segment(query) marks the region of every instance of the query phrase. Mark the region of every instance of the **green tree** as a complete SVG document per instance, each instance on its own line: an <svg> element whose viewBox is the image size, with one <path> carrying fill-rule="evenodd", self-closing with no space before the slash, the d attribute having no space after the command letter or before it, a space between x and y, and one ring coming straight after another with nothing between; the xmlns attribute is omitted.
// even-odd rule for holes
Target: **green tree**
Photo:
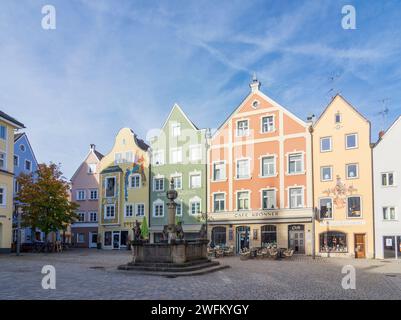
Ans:
<svg viewBox="0 0 401 320"><path fill-rule="evenodd" d="M147 225L146 215L143 219L143 220L140 226L141 234L142 238L144 239L148 239L149 232L148 223Z"/></svg>
<svg viewBox="0 0 401 320"><path fill-rule="evenodd" d="M37 228L44 232L46 241L49 233L59 231L57 230L65 231L70 224L78 219L75 211L78 207L78 205L70 201L69 190L69 186L67 181L63 176L59 165L51 163L49 165L45 164L39 164L37 171L28 175L24 174L20 175L17 179L20 186L20 190L17 195L16 200L20 202L23 210L22 219L23 226L29 226L34 230Z"/></svg>

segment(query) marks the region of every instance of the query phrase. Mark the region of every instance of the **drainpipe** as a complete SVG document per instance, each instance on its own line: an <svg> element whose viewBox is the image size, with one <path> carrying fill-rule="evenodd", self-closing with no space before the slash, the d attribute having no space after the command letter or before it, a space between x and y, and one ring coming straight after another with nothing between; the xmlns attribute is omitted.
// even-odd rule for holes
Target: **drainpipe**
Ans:
<svg viewBox="0 0 401 320"><path fill-rule="evenodd" d="M314 160L313 135L314 130L313 128L313 124L309 126L309 131L311 138L311 160L312 180L312 208L313 212L312 219L312 259L315 259L316 255L315 254L315 226L316 210L315 206L314 189Z"/></svg>
<svg viewBox="0 0 401 320"><path fill-rule="evenodd" d="M374 149L375 145L370 145L371 153L371 182L372 182L371 186L372 190L372 206L373 232L373 259L376 259L376 235L375 231L376 227L375 224L375 197L374 178L374 166L373 147ZM397 241L394 242L396 242L395 244L397 247ZM366 247L365 250L366 252Z"/></svg>

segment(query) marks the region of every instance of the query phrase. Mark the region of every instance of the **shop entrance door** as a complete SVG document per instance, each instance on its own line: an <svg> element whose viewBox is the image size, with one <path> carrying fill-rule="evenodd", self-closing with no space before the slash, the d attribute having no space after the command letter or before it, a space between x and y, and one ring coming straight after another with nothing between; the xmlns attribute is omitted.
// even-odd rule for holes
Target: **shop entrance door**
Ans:
<svg viewBox="0 0 401 320"><path fill-rule="evenodd" d="M248 248L249 250L249 241L250 227L242 226L241 227L237 227L236 231L236 247L237 253L239 253L241 249Z"/></svg>
<svg viewBox="0 0 401 320"><path fill-rule="evenodd" d="M366 257L365 246L365 234L355 234L354 238L355 248L355 257L358 258L364 258Z"/></svg>
<svg viewBox="0 0 401 320"><path fill-rule="evenodd" d="M89 248L96 248L97 246L97 233L95 232L90 232L89 235Z"/></svg>
<svg viewBox="0 0 401 320"><path fill-rule="evenodd" d="M305 253L305 236L304 225L291 225L288 227L289 231L289 248L293 249L295 254L296 253L303 254Z"/></svg>
<svg viewBox="0 0 401 320"><path fill-rule="evenodd" d="M120 232L118 231L114 231L113 234L113 249L120 249Z"/></svg>

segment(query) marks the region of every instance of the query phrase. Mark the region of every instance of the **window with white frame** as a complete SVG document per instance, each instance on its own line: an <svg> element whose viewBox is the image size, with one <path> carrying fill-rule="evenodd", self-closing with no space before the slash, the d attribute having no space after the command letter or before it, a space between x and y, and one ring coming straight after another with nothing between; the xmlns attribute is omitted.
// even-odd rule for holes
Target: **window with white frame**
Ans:
<svg viewBox="0 0 401 320"><path fill-rule="evenodd" d="M192 161L197 161L202 159L202 150L201 145L192 145L194 146L190 146L189 150L190 154L189 154L191 162Z"/></svg>
<svg viewBox="0 0 401 320"><path fill-rule="evenodd" d="M115 205L113 204L109 204L104 206L104 218L107 219L111 219L115 218Z"/></svg>
<svg viewBox="0 0 401 320"><path fill-rule="evenodd" d="M33 171L32 170L32 162L29 160L25 160L25 170L29 172Z"/></svg>
<svg viewBox="0 0 401 320"><path fill-rule="evenodd" d="M79 201L84 201L86 198L86 191L84 190L77 190L76 195L76 200Z"/></svg>
<svg viewBox="0 0 401 320"><path fill-rule="evenodd" d="M394 174L392 172L388 172L386 173L382 173L381 176L381 182L382 186L393 186L394 184Z"/></svg>
<svg viewBox="0 0 401 320"><path fill-rule="evenodd" d="M347 163L346 168L347 179L353 179L358 178L359 172L358 168L358 164L348 164Z"/></svg>
<svg viewBox="0 0 401 320"><path fill-rule="evenodd" d="M134 213L134 208L133 204L126 204L125 207L125 217L133 217Z"/></svg>
<svg viewBox="0 0 401 320"><path fill-rule="evenodd" d="M145 205L143 203L140 203L136 204L136 216L139 217L143 217L145 214Z"/></svg>
<svg viewBox="0 0 401 320"><path fill-rule="evenodd" d="M383 212L383 220L396 220L396 216L395 207L384 207L382 208Z"/></svg>
<svg viewBox="0 0 401 320"><path fill-rule="evenodd" d="M320 151L323 152L327 152L332 151L332 137L324 137L320 139Z"/></svg>
<svg viewBox="0 0 401 320"><path fill-rule="evenodd" d="M195 174L190 174L189 179L190 177L190 187L191 189L200 188L201 186L201 174L199 173Z"/></svg>
<svg viewBox="0 0 401 320"><path fill-rule="evenodd" d="M171 177L173 181L174 187L175 190L179 189L177 190L182 189L182 175L175 175Z"/></svg>
<svg viewBox="0 0 401 320"><path fill-rule="evenodd" d="M302 153L298 153L296 154L290 154L288 158L289 158L288 171L289 174L293 174L302 173L303 171L303 155Z"/></svg>
<svg viewBox="0 0 401 320"><path fill-rule="evenodd" d="M14 167L18 167L19 165L19 157L16 155L14 155Z"/></svg>
<svg viewBox="0 0 401 320"><path fill-rule="evenodd" d="M182 161L182 148L180 147L178 148L172 148L171 151L171 156L170 163L174 164L177 163L181 163Z"/></svg>
<svg viewBox="0 0 401 320"><path fill-rule="evenodd" d="M249 202L249 192L247 191L240 191L242 192L237 192L237 209L240 210L249 210L250 207Z"/></svg>
<svg viewBox="0 0 401 320"><path fill-rule="evenodd" d="M290 188L289 190L290 204L290 208L299 208L303 207L303 190L304 189L296 187L298 188Z"/></svg>
<svg viewBox="0 0 401 320"><path fill-rule="evenodd" d="M154 178L154 191L164 191L164 177L156 177L158 178Z"/></svg>
<svg viewBox="0 0 401 320"><path fill-rule="evenodd" d="M78 221L81 222L85 222L85 212L78 212Z"/></svg>
<svg viewBox="0 0 401 320"><path fill-rule="evenodd" d="M16 179L14 185L14 190L15 194L18 194L21 189L20 186L20 184L19 183Z"/></svg>
<svg viewBox="0 0 401 320"><path fill-rule="evenodd" d="M261 158L261 176L263 177L270 176L274 176L276 172L275 165L275 157L273 156L266 156Z"/></svg>
<svg viewBox="0 0 401 320"><path fill-rule="evenodd" d="M192 215L196 215L201 213L201 202L199 198L193 198L195 199L191 199L189 204L190 206L190 214Z"/></svg>
<svg viewBox="0 0 401 320"><path fill-rule="evenodd" d="M130 151L125 153L125 157L124 162L133 163L133 153L134 152Z"/></svg>
<svg viewBox="0 0 401 320"><path fill-rule="evenodd" d="M6 204L6 191L5 187L0 187L0 204L1 206L5 206Z"/></svg>
<svg viewBox="0 0 401 320"><path fill-rule="evenodd" d="M339 112L335 114L335 123L337 124L341 123L342 119L341 115Z"/></svg>
<svg viewBox="0 0 401 320"><path fill-rule="evenodd" d="M320 210L320 218L323 219L331 219L333 215L333 202L332 198L322 198L319 200Z"/></svg>
<svg viewBox="0 0 401 320"><path fill-rule="evenodd" d="M223 193L217 193L213 195L214 207L214 212L220 212L225 210L225 194Z"/></svg>
<svg viewBox="0 0 401 320"><path fill-rule="evenodd" d="M353 149L358 147L358 136L355 132L354 134L350 134L346 135L346 149Z"/></svg>
<svg viewBox="0 0 401 320"><path fill-rule="evenodd" d="M218 181L225 180L226 178L226 168L224 160L219 162L215 162L213 165L213 179L214 181Z"/></svg>
<svg viewBox="0 0 401 320"><path fill-rule="evenodd" d="M163 165L164 163L164 151L162 150L155 150L153 153L153 157L152 159L153 165Z"/></svg>
<svg viewBox="0 0 401 320"><path fill-rule="evenodd" d="M241 120L237 122L237 135L238 137L247 136L249 132L249 129L248 120Z"/></svg>
<svg viewBox="0 0 401 320"><path fill-rule="evenodd" d="M95 174L96 172L97 165L95 164L89 164L88 167L88 174Z"/></svg>
<svg viewBox="0 0 401 320"><path fill-rule="evenodd" d="M264 133L271 132L275 130L274 125L274 117L272 116L264 116L266 117L262 117L262 133Z"/></svg>
<svg viewBox="0 0 401 320"><path fill-rule="evenodd" d="M359 196L351 196L347 198L347 214L349 218L358 218L362 217L361 202L361 197Z"/></svg>
<svg viewBox="0 0 401 320"><path fill-rule="evenodd" d="M0 169L6 169L6 164L7 162L6 157L6 153L2 152L0 152Z"/></svg>
<svg viewBox="0 0 401 320"><path fill-rule="evenodd" d="M321 181L331 181L332 179L332 167L330 166L324 166L322 167L321 168Z"/></svg>
<svg viewBox="0 0 401 320"><path fill-rule="evenodd" d="M276 208L276 191L273 189L269 189L265 190L262 190L262 209L265 210L272 209Z"/></svg>
<svg viewBox="0 0 401 320"><path fill-rule="evenodd" d="M122 153L116 153L115 156L115 164L118 164L123 163L123 158Z"/></svg>
<svg viewBox="0 0 401 320"><path fill-rule="evenodd" d="M131 175L130 179L131 183L130 187L133 188L140 188L141 186L141 175L139 174L135 174Z"/></svg>
<svg viewBox="0 0 401 320"><path fill-rule="evenodd" d="M156 217L163 217L164 215L164 202L160 201L155 201L153 205L153 216Z"/></svg>
<svg viewBox="0 0 401 320"><path fill-rule="evenodd" d="M105 187L106 197L115 197L116 193L116 178L114 177L106 177L105 180Z"/></svg>
<svg viewBox="0 0 401 320"><path fill-rule="evenodd" d="M237 167L236 165L237 171L237 179L249 178L250 176L249 159L240 159L242 160L237 160Z"/></svg>
<svg viewBox="0 0 401 320"><path fill-rule="evenodd" d="M182 216L182 201L176 201L176 216Z"/></svg>
<svg viewBox="0 0 401 320"><path fill-rule="evenodd" d="M172 131L172 135L173 137L177 137L180 136L181 132L181 124L179 123L173 123L171 126Z"/></svg>
<svg viewBox="0 0 401 320"><path fill-rule="evenodd" d="M89 215L90 222L95 222L99 221L97 219L97 212L90 212Z"/></svg>
<svg viewBox="0 0 401 320"><path fill-rule="evenodd" d="M7 130L6 126L0 125L0 139L6 140L7 136Z"/></svg>
<svg viewBox="0 0 401 320"><path fill-rule="evenodd" d="M97 200L98 198L98 189L91 189L90 192L90 200Z"/></svg>

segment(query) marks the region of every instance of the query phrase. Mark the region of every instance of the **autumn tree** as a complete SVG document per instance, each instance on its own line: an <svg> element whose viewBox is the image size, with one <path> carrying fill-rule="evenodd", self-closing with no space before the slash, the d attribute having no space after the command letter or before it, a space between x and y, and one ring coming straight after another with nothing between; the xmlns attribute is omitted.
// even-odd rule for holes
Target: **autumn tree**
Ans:
<svg viewBox="0 0 401 320"><path fill-rule="evenodd" d="M46 241L49 233L61 230L65 231L69 224L77 220L77 216L75 211L79 206L69 200L69 186L67 181L63 176L59 165L51 163L49 165L45 164L39 164L36 172L29 174L21 174L17 179L20 186L20 190L17 194L16 198L23 210L22 217L22 225L31 227L34 231L38 227L45 235Z"/></svg>

